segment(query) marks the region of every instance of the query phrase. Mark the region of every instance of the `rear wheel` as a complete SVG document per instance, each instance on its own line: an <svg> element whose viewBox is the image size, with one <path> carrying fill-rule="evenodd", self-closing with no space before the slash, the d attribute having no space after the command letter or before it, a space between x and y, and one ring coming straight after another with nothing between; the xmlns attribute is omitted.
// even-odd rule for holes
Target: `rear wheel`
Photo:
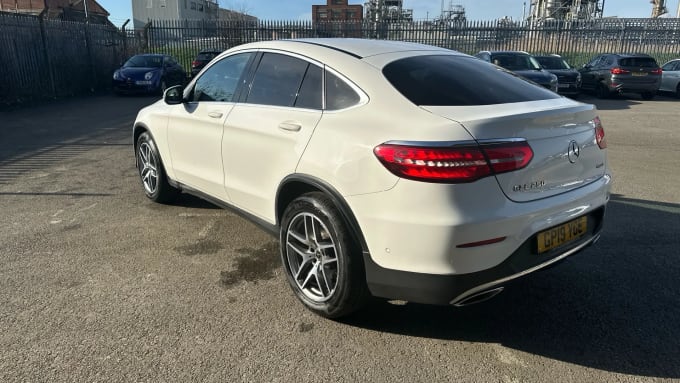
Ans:
<svg viewBox="0 0 680 383"><path fill-rule="evenodd" d="M647 100L651 100L655 97L655 93L653 92L642 92L641 95L642 99Z"/></svg>
<svg viewBox="0 0 680 383"><path fill-rule="evenodd" d="M596 97L602 99L608 98L610 96L610 92L609 91L605 85L600 83L596 88L595 91Z"/></svg>
<svg viewBox="0 0 680 383"><path fill-rule="evenodd" d="M338 318L349 314L363 306L370 295L365 280L361 250L353 240L339 212L329 198L317 191L303 195L292 202L286 209L282 217L280 236L282 263L289 283L299 300L311 311L328 318Z"/></svg>
<svg viewBox="0 0 680 383"><path fill-rule="evenodd" d="M168 182L160 156L154 141L148 132L144 132L138 137L136 148L137 164L138 170L144 191L147 197L152 200L159 203L171 202L179 193L177 189L171 186Z"/></svg>

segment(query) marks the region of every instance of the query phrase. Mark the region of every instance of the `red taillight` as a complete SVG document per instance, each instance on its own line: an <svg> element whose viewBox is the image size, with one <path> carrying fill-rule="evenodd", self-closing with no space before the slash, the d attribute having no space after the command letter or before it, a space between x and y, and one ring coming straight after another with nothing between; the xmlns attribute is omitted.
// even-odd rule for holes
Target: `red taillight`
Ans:
<svg viewBox="0 0 680 383"><path fill-rule="evenodd" d="M622 74L626 74L630 73L630 71L620 68L614 68L610 70L611 74L616 74L614 75Z"/></svg>
<svg viewBox="0 0 680 383"><path fill-rule="evenodd" d="M597 144L600 149L604 149L607 148L607 143L603 126L599 117L595 117L593 121L595 125L595 136Z"/></svg>
<svg viewBox="0 0 680 383"><path fill-rule="evenodd" d="M649 73L657 75L661 75L663 72L661 68L658 68L653 70Z"/></svg>
<svg viewBox="0 0 680 383"><path fill-rule="evenodd" d="M192 60L191 66L192 64L192 68L194 68L200 65L201 64L200 61L194 60L193 62Z"/></svg>
<svg viewBox="0 0 680 383"><path fill-rule="evenodd" d="M374 153L387 169L397 176L420 181L450 183L462 183L471 182L495 173L501 173L523 168L529 163L533 156L533 151L525 141L506 143L496 143L480 145L468 145L441 147L425 145L421 146L392 144L383 144L376 147Z"/></svg>

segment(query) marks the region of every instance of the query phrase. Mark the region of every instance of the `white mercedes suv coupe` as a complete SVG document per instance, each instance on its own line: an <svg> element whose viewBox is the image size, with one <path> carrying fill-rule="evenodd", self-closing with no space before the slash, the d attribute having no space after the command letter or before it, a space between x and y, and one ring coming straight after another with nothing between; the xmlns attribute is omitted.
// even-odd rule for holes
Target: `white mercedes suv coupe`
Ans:
<svg viewBox="0 0 680 383"><path fill-rule="evenodd" d="M333 319L355 311L372 296L434 304L466 305L496 295L509 281L552 264L591 245L600 237L611 182L604 131L594 106L564 98L489 63L447 49L402 42L353 39L308 39L261 42L237 46L219 55L185 87L168 88L162 100L140 111L133 128L136 163L145 193L154 202L168 202L180 192L192 193L219 205L236 210L279 235L281 261L289 283L299 300L312 311Z"/></svg>

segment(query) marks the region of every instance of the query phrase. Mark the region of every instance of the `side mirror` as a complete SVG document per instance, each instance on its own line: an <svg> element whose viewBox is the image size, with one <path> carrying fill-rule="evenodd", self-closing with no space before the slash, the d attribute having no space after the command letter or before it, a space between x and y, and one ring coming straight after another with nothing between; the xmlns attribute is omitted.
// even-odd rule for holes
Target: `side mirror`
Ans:
<svg viewBox="0 0 680 383"><path fill-rule="evenodd" d="M171 105L175 105L180 104L184 102L183 95L183 88L180 84L169 88L165 91L163 99L166 104Z"/></svg>

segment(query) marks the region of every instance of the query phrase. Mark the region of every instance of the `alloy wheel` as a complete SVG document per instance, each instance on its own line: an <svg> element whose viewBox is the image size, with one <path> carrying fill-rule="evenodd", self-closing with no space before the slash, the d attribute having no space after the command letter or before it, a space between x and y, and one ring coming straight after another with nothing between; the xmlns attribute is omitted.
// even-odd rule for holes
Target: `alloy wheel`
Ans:
<svg viewBox="0 0 680 383"><path fill-rule="evenodd" d="M329 230L319 217L306 212L302 212L293 217L288 227L286 238L286 259L292 276L301 292L312 301L319 303L327 301L333 296L338 284L338 248Z"/></svg>
<svg viewBox="0 0 680 383"><path fill-rule="evenodd" d="M158 185L158 162L154 153L148 142L144 142L139 145L138 150L140 173L143 185L148 194L152 194L156 192Z"/></svg>

